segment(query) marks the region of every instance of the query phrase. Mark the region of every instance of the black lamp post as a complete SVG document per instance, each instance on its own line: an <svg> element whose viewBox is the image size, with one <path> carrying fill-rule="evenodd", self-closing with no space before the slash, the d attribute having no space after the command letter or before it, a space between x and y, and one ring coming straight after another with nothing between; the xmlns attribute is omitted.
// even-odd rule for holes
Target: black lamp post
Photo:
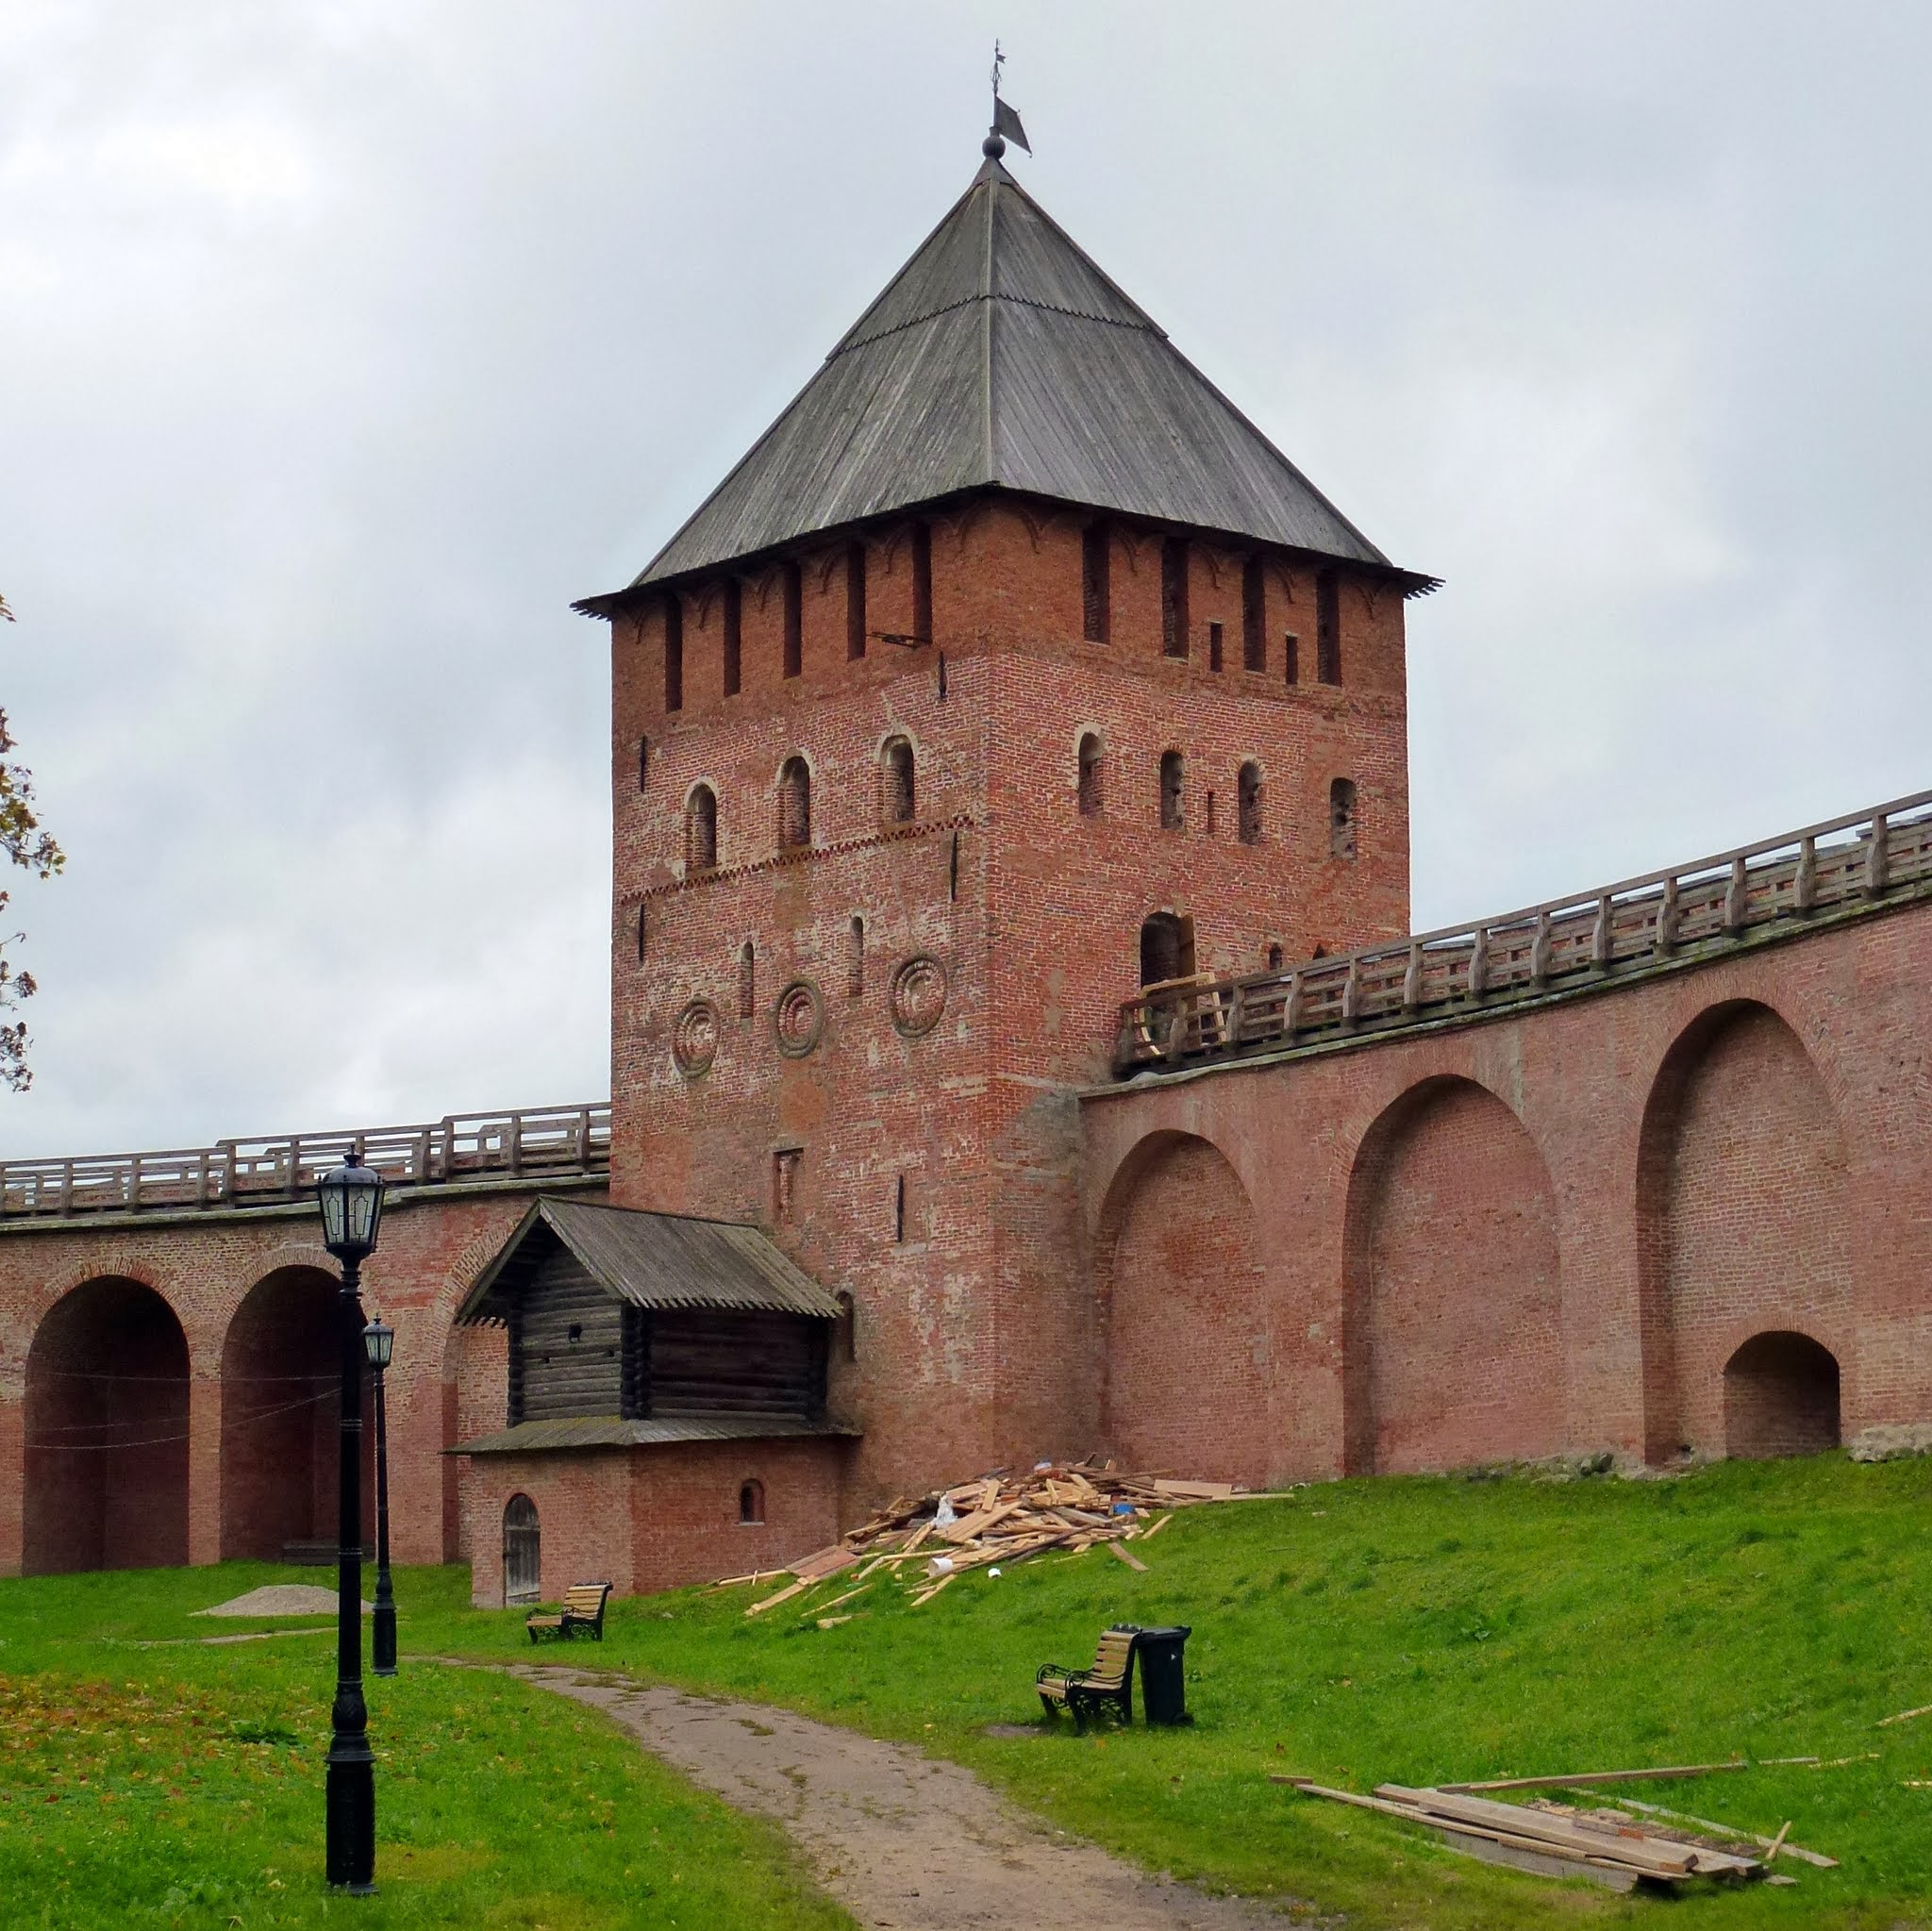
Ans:
<svg viewBox="0 0 1932 1931"><path fill-rule="evenodd" d="M360 1586L361 1582L360 1467L361 1386L366 1361L359 1291L360 1262L375 1248L385 1186L379 1175L360 1163L359 1153L317 1183L325 1248L343 1267L340 1295L341 1361L339 1463L339 1613L338 1680L331 1714L333 1730L326 1773L325 1874L328 1885L364 1895L374 1890L375 1843L374 1756L367 1738L367 1714L361 1684Z"/></svg>
<svg viewBox="0 0 1932 1931"><path fill-rule="evenodd" d="M394 1333L377 1315L362 1329L365 1356L374 1374L377 1550L377 1568L372 1633L372 1674L391 1677L397 1673L396 1617L390 1567L389 1519L386 1448L386 1372L391 1359Z"/></svg>

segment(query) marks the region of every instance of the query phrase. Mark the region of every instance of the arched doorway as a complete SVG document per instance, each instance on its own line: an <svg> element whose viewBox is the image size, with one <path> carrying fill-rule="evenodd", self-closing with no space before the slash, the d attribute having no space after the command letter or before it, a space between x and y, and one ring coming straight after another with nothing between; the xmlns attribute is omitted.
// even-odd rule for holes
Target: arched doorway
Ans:
<svg viewBox="0 0 1932 1931"><path fill-rule="evenodd" d="M541 1533L537 1508L529 1496L520 1493L512 1496L505 1508L503 1531L504 1599L506 1606L537 1602L541 1594Z"/></svg>
<svg viewBox="0 0 1932 1931"><path fill-rule="evenodd" d="M189 1357L185 1336L174 1310L158 1291L129 1278L85 1282L56 1302L37 1329L27 1358L23 1568L28 1573L180 1565L188 1561Z"/></svg>
<svg viewBox="0 0 1932 1931"><path fill-rule="evenodd" d="M340 1372L339 1283L320 1269L293 1265L270 1273L247 1293L230 1323L223 1352L222 1500L222 1557L281 1560L285 1555L317 1553L335 1538Z"/></svg>
<svg viewBox="0 0 1932 1931"><path fill-rule="evenodd" d="M1795 1331L1770 1331L1752 1337L1732 1355L1724 1370L1724 1411L1725 1454L1737 1458L1766 1458L1815 1454L1837 1448L1840 1441L1840 1369L1836 1357L1810 1337Z"/></svg>
<svg viewBox="0 0 1932 1931"><path fill-rule="evenodd" d="M1142 987L1192 976L1197 969L1192 919L1163 911L1149 915L1141 924L1140 939L1140 980Z"/></svg>

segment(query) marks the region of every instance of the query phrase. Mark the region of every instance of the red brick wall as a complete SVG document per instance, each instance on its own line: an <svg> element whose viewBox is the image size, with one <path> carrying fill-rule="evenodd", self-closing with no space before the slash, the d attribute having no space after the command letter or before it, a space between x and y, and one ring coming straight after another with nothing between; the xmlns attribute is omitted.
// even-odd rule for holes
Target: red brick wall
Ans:
<svg viewBox="0 0 1932 1931"><path fill-rule="evenodd" d="M253 1289L290 1269L336 1274L317 1238L313 1216L261 1212L132 1225L29 1227L0 1232L0 1574L78 1562L211 1562L226 1550L267 1549L300 1514L299 1488L320 1497L315 1534L334 1534L333 1440L309 1456L291 1417L266 1445L249 1419L272 1383L242 1379L225 1390L222 1372L232 1342L249 1375L308 1372L302 1348L237 1319ZM467 1195L397 1197L384 1220L381 1245L365 1269L364 1309L381 1312L398 1333L389 1389L392 1551L398 1562L443 1559L459 1473L440 1453L449 1440L452 1313L520 1217L535 1189ZM179 1329L181 1381L124 1381L128 1350L146 1330L92 1303L105 1281L133 1282ZM475 1361L470 1407L485 1429L504 1423L501 1343L485 1334L458 1346L458 1359ZM82 1414L29 1398L29 1357L42 1335L71 1374L58 1384L105 1407ZM122 1439L151 1444L123 1457L66 1447L77 1435L96 1440L104 1419ZM326 1433L334 1411L325 1399L312 1424ZM104 1483L88 1472L97 1463L113 1470Z"/></svg>
<svg viewBox="0 0 1932 1931"><path fill-rule="evenodd" d="M1351 1466L1365 1472L1416 1472L1548 1455L1563 1446L1563 1360L1555 1201L1541 1157L1509 1107L1478 1085L1455 1079L1424 1087L1386 1114L1364 1142L1351 1189L1344 1290L1347 1330L1361 1351L1352 1379L1362 1411L1350 1419Z"/></svg>
<svg viewBox="0 0 1932 1931"><path fill-rule="evenodd" d="M1768 1328L1800 1331L1849 1364L1857 1355L1844 1140L1828 1092L1799 1039L1776 1013L1760 1005L1720 1007L1682 1042L1669 1066L1646 1123L1646 1159L1638 1206L1654 1268L1648 1343L1658 1355L1651 1449L1658 1459L1683 1450L1723 1454L1725 1433L1721 1394L1724 1365L1753 1334Z"/></svg>
<svg viewBox="0 0 1932 1931"><path fill-rule="evenodd" d="M1371 1409L1377 1466L1491 1457L1551 1448L1724 1452L1725 1365L1753 1335L1798 1329L1828 1347L1841 1369L1842 1430L1932 1419L1932 914L1922 901L1504 1017L1321 1049L1289 1059L1111 1087L1084 1100L1083 1205L1097 1250L1131 1206L1145 1148L1179 1132L1209 1141L1240 1176L1255 1209L1267 1345L1275 1372L1265 1418L1269 1478L1332 1473L1366 1459L1348 1424ZM1219 1397L1189 1378L1135 1427L1193 1426L1202 1402L1232 1431L1251 1426L1252 1390ZM1763 1378L1739 1392L1738 1427L1763 1440ZM1351 1293L1371 1262L1377 1308Z"/></svg>
<svg viewBox="0 0 1932 1931"><path fill-rule="evenodd" d="M1239 1177L1215 1147L1198 1139L1173 1139L1157 1143L1131 1191L1108 1259L1108 1290L1102 1311L1107 1436L1130 1464L1216 1479L1261 1480L1268 1465L1266 1421L1270 1385L1269 1327L1255 1248L1255 1214Z"/></svg>
<svg viewBox="0 0 1932 1931"><path fill-rule="evenodd" d="M851 1444L835 1439L671 1444L642 1448L475 1458L468 1498L474 1600L479 1606L501 1606L505 1596L501 1552L503 1513L513 1494L526 1494L539 1509L542 1596L554 1602L576 1582L611 1579L620 1594L675 1587L758 1569L773 1570L836 1540L841 1528L841 1490ZM748 1480L763 1484L764 1521L747 1525L740 1521L741 1488Z"/></svg>

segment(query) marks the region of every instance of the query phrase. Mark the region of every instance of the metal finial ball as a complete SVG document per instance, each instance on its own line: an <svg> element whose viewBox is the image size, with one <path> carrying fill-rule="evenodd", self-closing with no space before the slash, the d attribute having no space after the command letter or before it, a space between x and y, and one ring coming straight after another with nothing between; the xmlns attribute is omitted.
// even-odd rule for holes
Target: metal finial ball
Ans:
<svg viewBox="0 0 1932 1931"><path fill-rule="evenodd" d="M996 160L1002 158L1007 150L1007 143L1003 137L995 133L990 133L982 144L982 154L988 158Z"/></svg>

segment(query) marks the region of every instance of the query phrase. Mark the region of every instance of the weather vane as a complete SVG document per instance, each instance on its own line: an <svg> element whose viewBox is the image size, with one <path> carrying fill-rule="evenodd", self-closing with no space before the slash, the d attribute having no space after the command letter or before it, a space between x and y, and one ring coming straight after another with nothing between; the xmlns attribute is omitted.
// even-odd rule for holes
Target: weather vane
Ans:
<svg viewBox="0 0 1932 1931"><path fill-rule="evenodd" d="M989 158L996 160L1004 155L1008 138L1028 155L1032 152L1019 114L1001 96L1000 90L1005 56L996 39L991 77L992 90L992 120L987 139L983 143L983 153Z"/></svg>

